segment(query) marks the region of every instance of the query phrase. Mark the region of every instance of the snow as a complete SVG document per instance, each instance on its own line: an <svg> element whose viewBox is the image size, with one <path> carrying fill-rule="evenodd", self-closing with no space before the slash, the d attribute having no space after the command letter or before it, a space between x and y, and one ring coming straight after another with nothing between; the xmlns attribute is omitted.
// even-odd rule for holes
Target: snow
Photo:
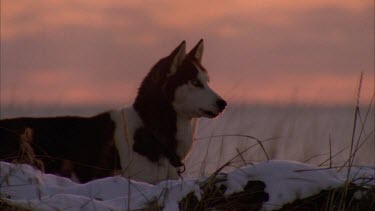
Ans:
<svg viewBox="0 0 375 211"><path fill-rule="evenodd" d="M36 210L116 210L141 209L146 207L151 202L155 202L165 211L178 210L180 201L191 192L200 200L201 194L199 184L202 179L174 180L163 181L157 185L152 185L128 180L119 176L100 179L84 184L78 184L68 179L53 175L43 173L27 165L13 164L0 162L0 193L3 199L9 203L21 207ZM237 169L227 174L227 180L221 183L227 187L225 194L229 195L243 190L248 181L260 180L266 184L265 192L269 193L269 200L263 204L263 210L271 210L280 208L284 204L319 193L321 190L333 188L343 185L346 178L345 170L339 173L334 169L327 169L291 161L283 161L273 160ZM359 183L367 182L374 184L375 169L367 167L351 169L350 178Z"/></svg>
<svg viewBox="0 0 375 211"><path fill-rule="evenodd" d="M66 178L48 174L44 174L27 165L18 165L0 162L0 194L8 203L22 207L37 210L49 210L53 209L60 210L109 210L142 209L149 203L155 201L167 211L178 209L178 202L190 193L194 193L200 199L200 190L197 182L193 180L181 181L164 181L155 186L148 184L139 182L131 181L119 176L100 179L84 184L77 184Z"/></svg>
<svg viewBox="0 0 375 211"><path fill-rule="evenodd" d="M260 180L266 184L265 192L269 193L269 200L264 204L263 208L266 210L271 210L280 208L284 205L297 199L300 199L308 197L318 193L322 190L338 187L344 184L344 178L339 174L337 174L335 169L323 169L315 166L289 161L280 161L275 160L267 162L261 163L251 167L243 168L238 169L229 173L225 185L227 188L225 194L229 195L234 193L243 191L243 188L249 180Z"/></svg>

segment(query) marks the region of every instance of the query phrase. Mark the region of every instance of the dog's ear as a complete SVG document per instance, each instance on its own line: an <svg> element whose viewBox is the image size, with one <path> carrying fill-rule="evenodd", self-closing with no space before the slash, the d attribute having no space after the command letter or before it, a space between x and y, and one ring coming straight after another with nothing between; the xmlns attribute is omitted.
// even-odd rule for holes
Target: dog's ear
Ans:
<svg viewBox="0 0 375 211"><path fill-rule="evenodd" d="M204 50L203 39L201 39L195 47L190 51L188 55L196 59L200 62L202 61L203 52Z"/></svg>
<svg viewBox="0 0 375 211"><path fill-rule="evenodd" d="M170 71L168 75L172 75L176 72L178 68L182 63L184 60L186 56L186 41L182 41L182 42L169 56L172 60Z"/></svg>

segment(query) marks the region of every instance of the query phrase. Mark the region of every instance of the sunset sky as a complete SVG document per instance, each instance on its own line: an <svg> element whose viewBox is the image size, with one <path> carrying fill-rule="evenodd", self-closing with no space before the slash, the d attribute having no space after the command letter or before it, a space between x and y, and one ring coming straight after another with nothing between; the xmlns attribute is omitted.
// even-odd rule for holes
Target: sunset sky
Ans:
<svg viewBox="0 0 375 211"><path fill-rule="evenodd" d="M300 103L305 104L354 104L360 72L364 73L361 102L365 104L369 102L374 91L374 8L372 0L335 0L287 1L253 0L180 1L126 0L122 1L94 0L40 0L36 1L22 0L1 0L1 104L40 105L124 105L132 102L142 79L157 60L169 54L182 40L186 40L189 51L202 37L205 41L205 50L202 62L210 74L211 86L226 99L230 102L255 104L259 103L274 104Z"/></svg>

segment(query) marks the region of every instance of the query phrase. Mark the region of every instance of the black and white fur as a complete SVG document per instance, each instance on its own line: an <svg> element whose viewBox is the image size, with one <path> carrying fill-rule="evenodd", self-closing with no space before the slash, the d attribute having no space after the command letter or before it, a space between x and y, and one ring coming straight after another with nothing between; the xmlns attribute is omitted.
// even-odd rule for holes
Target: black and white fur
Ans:
<svg viewBox="0 0 375 211"><path fill-rule="evenodd" d="M168 56L157 62L142 82L133 106L119 110L110 111L91 117L20 118L0 120L0 159L12 162L19 152L20 145L24 144L25 140L21 138L26 129L32 132L32 140L26 140L31 147L36 158L42 161L44 170L48 173L52 173L68 177L76 177L81 183L119 173L128 178L154 184L165 179L178 179L177 169L181 167L193 144L198 118L203 117L214 118L224 110L227 103L208 86L209 79L207 72L201 64L203 52L203 40L202 40L186 55L186 45L185 40Z"/></svg>

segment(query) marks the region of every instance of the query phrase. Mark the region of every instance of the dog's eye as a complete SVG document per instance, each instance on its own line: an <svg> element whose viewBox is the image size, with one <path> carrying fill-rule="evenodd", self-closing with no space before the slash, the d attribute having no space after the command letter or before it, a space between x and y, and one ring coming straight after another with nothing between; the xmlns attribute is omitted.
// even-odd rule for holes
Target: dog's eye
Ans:
<svg viewBox="0 0 375 211"><path fill-rule="evenodd" d="M195 79L196 80L191 80L191 84L197 87L198 87L202 88L203 86L203 85L200 81Z"/></svg>

